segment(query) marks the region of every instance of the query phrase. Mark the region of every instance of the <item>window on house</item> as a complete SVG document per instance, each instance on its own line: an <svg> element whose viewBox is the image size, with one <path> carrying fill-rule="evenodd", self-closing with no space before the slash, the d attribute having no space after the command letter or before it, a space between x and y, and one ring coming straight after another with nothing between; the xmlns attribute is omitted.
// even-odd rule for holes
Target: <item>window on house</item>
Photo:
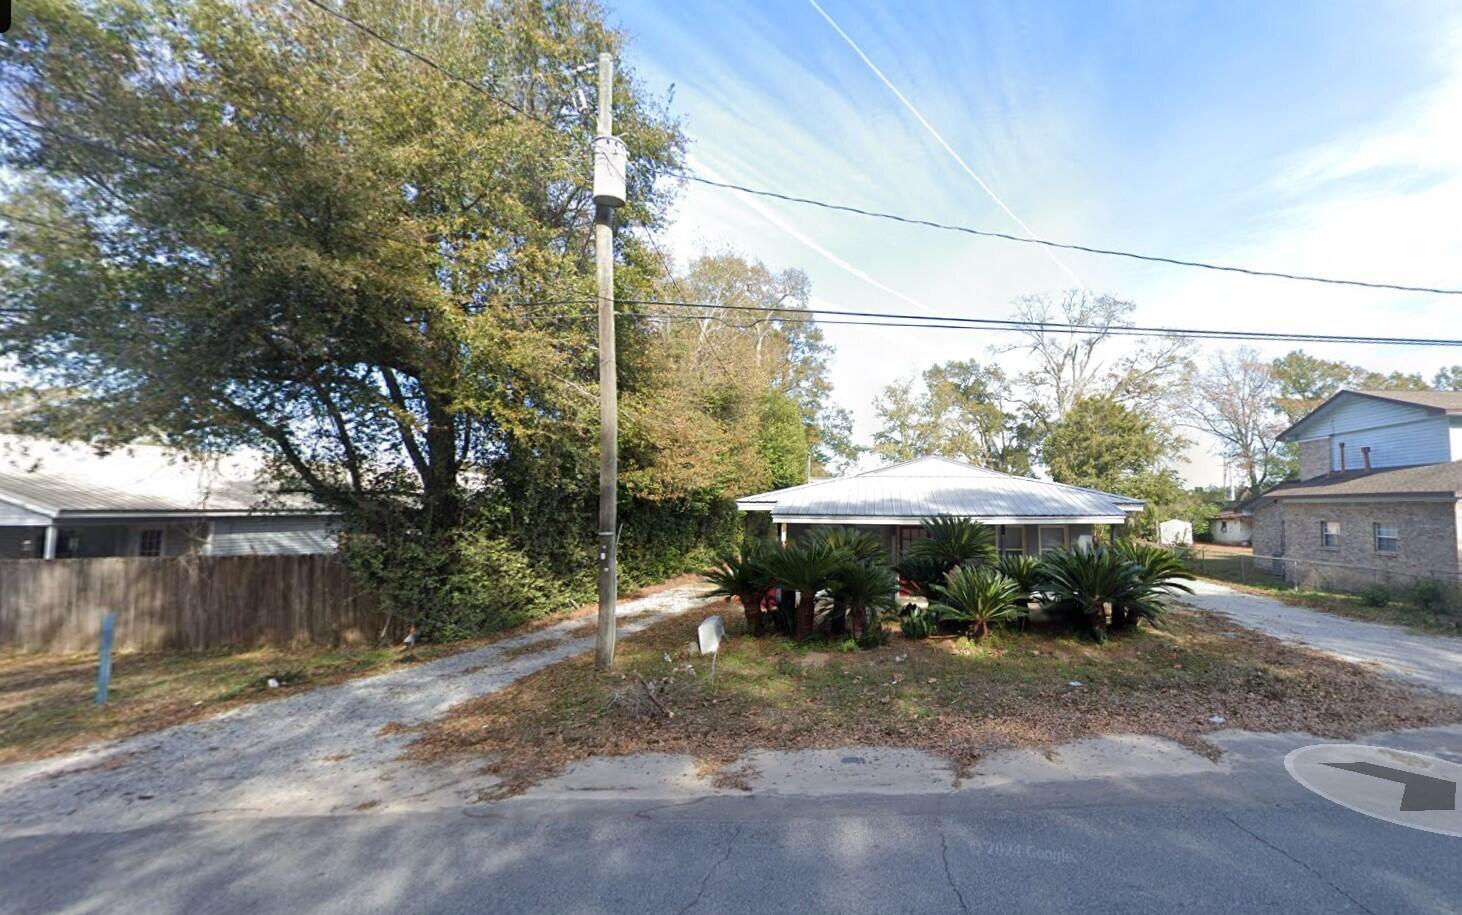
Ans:
<svg viewBox="0 0 1462 915"><path fill-rule="evenodd" d="M1340 525L1338 521L1320 521L1320 539L1322 548L1337 548L1339 545L1340 529Z"/></svg>
<svg viewBox="0 0 1462 915"><path fill-rule="evenodd" d="M1040 527L1039 532L1039 546L1041 554L1056 549L1064 549L1067 545L1067 532L1065 527Z"/></svg>
<svg viewBox="0 0 1462 915"><path fill-rule="evenodd" d="M1024 528L1020 526L1008 525L1000 527L999 540L999 548L1001 556L1018 556L1024 554Z"/></svg>
<svg viewBox="0 0 1462 915"><path fill-rule="evenodd" d="M916 540L927 539L929 535L924 528L917 526L903 526L898 529L898 553L899 557L903 556L909 544Z"/></svg>
<svg viewBox="0 0 1462 915"><path fill-rule="evenodd" d="M1376 552L1391 553L1399 552L1399 527L1395 525L1376 523L1373 526L1375 546Z"/></svg>
<svg viewBox="0 0 1462 915"><path fill-rule="evenodd" d="M1228 525L1227 521L1220 521L1220 532L1228 532Z"/></svg>
<svg viewBox="0 0 1462 915"><path fill-rule="evenodd" d="M142 557L158 557L162 555L163 538L164 532L160 529L148 529L140 532L139 537L138 555Z"/></svg>

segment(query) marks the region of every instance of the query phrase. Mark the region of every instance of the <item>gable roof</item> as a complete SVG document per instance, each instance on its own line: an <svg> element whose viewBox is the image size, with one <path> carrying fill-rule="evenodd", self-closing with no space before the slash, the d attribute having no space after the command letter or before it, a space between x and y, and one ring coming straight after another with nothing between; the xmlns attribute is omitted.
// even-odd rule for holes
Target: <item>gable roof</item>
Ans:
<svg viewBox="0 0 1462 915"><path fill-rule="evenodd" d="M1295 441L1294 432L1343 397L1359 397L1401 404L1419 409L1430 415L1462 415L1462 392L1448 391L1399 391L1342 389L1329 397L1296 421L1277 437L1281 441Z"/></svg>
<svg viewBox="0 0 1462 915"><path fill-rule="evenodd" d="M1279 499L1303 497L1332 498L1347 498L1374 496L1401 496L1455 498L1462 497L1462 461L1375 470L1368 473L1363 470L1334 473L1309 480L1282 483L1264 494L1263 499Z"/></svg>
<svg viewBox="0 0 1462 915"><path fill-rule="evenodd" d="M0 436L0 503L8 503L39 515L61 517L149 514L194 515L233 515L265 512L316 513L321 509L305 497L280 495L261 477L262 461L251 455L235 455L205 461L160 446L134 445L101 455L91 447L15 436Z"/></svg>
<svg viewBox="0 0 1462 915"><path fill-rule="evenodd" d="M1251 517L1256 506L1264 496L1260 495L1224 505L1213 517L1218 518L1234 518Z"/></svg>
<svg viewBox="0 0 1462 915"><path fill-rule="evenodd" d="M997 523L1122 523L1128 511L1138 510L1145 504L1142 500L1054 482L1009 475L949 458L930 456L894 464L846 477L817 481L736 500L742 511L771 511L774 520L815 523L917 523L922 518L938 514L952 514Z"/></svg>

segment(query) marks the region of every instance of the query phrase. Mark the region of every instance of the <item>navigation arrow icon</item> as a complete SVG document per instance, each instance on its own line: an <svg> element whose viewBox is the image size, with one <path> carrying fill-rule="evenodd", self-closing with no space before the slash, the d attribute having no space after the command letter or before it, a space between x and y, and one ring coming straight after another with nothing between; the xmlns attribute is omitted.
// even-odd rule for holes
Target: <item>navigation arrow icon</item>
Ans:
<svg viewBox="0 0 1462 915"><path fill-rule="evenodd" d="M1347 762L1343 763L1320 763L1325 766L1399 783L1405 786L1400 807L1400 811L1456 811L1457 783L1446 779L1415 773L1402 769L1366 762Z"/></svg>

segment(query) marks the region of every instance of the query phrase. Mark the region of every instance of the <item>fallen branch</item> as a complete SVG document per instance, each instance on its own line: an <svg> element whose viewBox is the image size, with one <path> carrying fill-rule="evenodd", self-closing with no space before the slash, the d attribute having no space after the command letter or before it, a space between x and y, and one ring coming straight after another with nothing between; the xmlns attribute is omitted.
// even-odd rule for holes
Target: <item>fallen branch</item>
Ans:
<svg viewBox="0 0 1462 915"><path fill-rule="evenodd" d="M668 718L673 718L673 712L665 707L655 695L653 689L639 672L635 670L634 675L644 690L646 695L655 708Z"/></svg>

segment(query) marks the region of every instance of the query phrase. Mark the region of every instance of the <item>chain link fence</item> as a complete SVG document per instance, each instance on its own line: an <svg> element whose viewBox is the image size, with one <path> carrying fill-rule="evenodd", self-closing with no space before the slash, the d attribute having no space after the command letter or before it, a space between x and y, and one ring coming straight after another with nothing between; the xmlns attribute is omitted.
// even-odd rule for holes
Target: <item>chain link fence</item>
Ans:
<svg viewBox="0 0 1462 915"><path fill-rule="evenodd" d="M1392 568L1365 566L1337 562L1256 554L1230 549L1217 549L1200 544L1192 547L1171 547L1198 575L1261 587L1316 591L1407 598L1416 603L1462 611L1462 576L1455 572L1437 571L1418 573Z"/></svg>

